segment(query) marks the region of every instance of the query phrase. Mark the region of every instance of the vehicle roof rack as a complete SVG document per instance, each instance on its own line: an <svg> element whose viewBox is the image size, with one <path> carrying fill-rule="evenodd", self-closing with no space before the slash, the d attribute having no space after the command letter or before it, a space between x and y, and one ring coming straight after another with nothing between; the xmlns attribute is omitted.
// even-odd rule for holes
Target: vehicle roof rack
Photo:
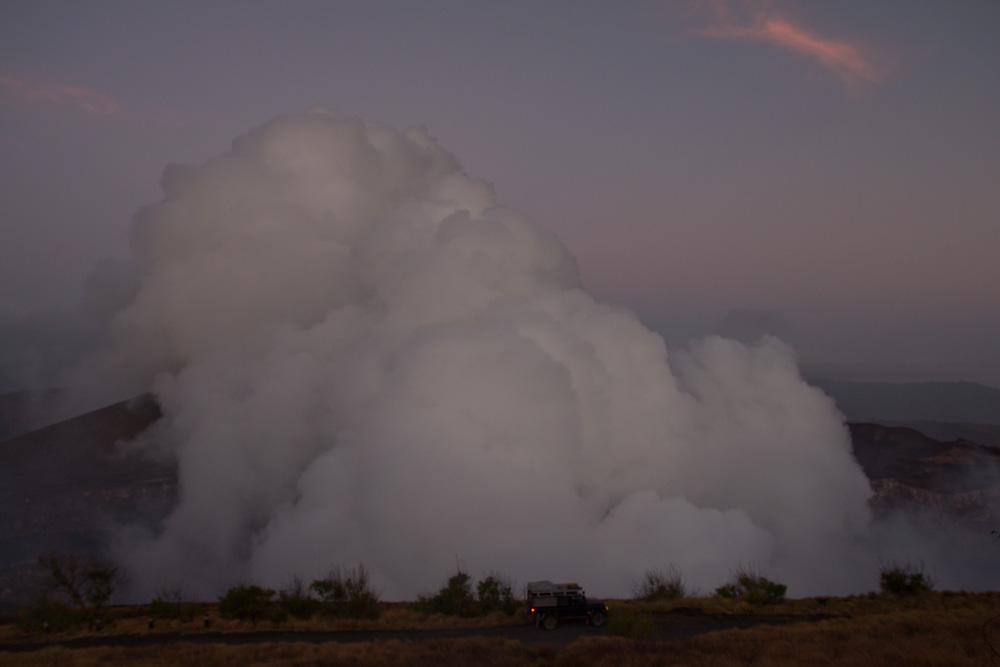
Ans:
<svg viewBox="0 0 1000 667"><path fill-rule="evenodd" d="M529 595L575 595L584 594L581 586L576 583L570 582L557 584L547 580L542 580L527 583L527 591Z"/></svg>

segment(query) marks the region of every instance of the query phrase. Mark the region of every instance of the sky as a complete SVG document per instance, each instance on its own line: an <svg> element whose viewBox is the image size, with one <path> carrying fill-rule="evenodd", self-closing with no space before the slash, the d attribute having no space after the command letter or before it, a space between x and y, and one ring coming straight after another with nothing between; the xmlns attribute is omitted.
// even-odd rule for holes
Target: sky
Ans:
<svg viewBox="0 0 1000 667"><path fill-rule="evenodd" d="M87 280L102 259L128 257L131 218L141 206L162 199L159 180L167 164L205 162L253 126L318 105L398 128L420 126L456 156L470 175L493 183L498 200L556 234L576 257L586 289L603 301L625 305L673 347L713 332L749 339L766 332L792 343L807 375L860 380L969 380L1000 387L1000 124L1000 2L907 0L822 2L711 1L551 2L69 2L4 0L0 16L0 390L25 389L94 340L93 332L77 322Z"/></svg>

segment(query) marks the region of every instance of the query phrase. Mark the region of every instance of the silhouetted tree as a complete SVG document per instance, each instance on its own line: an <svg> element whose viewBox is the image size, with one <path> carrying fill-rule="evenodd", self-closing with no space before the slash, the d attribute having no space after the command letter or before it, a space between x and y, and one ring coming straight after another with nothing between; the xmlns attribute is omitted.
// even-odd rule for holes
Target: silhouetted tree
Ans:
<svg viewBox="0 0 1000 667"><path fill-rule="evenodd" d="M94 559L83 564L74 556L63 556L51 554L39 557L39 563L46 581L46 588L50 593L67 597L72 604L82 611L90 622L100 623L102 610L113 594L118 581L118 566L105 559Z"/></svg>

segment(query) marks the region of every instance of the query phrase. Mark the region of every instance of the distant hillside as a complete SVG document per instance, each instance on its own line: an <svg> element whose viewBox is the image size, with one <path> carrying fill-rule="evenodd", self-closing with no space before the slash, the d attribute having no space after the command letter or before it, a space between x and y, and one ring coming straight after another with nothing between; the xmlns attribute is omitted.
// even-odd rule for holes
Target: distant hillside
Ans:
<svg viewBox="0 0 1000 667"><path fill-rule="evenodd" d="M88 555L102 551L106 538L105 529L108 522L139 523L152 527L165 517L175 502L177 479L175 466L155 463L121 451L116 443L134 438L160 418L160 408L149 395L123 402L0 442L0 611L6 611L34 595L37 557L49 553Z"/></svg>
<svg viewBox="0 0 1000 667"><path fill-rule="evenodd" d="M976 424L921 421L910 421L896 422L884 420L881 425L888 427L896 427L913 429L933 439L945 442L964 440L988 446L1000 447L1000 425L994 424Z"/></svg>
<svg viewBox="0 0 1000 667"><path fill-rule="evenodd" d="M45 415L50 412L58 397L58 392L51 390L46 392L36 393L25 391L0 394L0 442L28 432L42 426Z"/></svg>
<svg viewBox="0 0 1000 667"><path fill-rule="evenodd" d="M896 423L901 422L948 422L964 424L1000 424L1000 389L972 382L934 382L902 383L837 381L812 378L810 383L820 388L835 400L839 409L852 422Z"/></svg>

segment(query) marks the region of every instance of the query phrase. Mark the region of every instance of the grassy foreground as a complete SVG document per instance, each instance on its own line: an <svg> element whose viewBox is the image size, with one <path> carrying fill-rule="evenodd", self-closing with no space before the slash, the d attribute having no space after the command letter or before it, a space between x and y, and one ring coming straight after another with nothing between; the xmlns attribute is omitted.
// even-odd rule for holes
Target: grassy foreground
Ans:
<svg viewBox="0 0 1000 667"><path fill-rule="evenodd" d="M774 614L791 621L780 625L711 632L680 641L636 640L607 636L581 638L562 646L528 646L510 639L477 637L418 641L392 640L350 644L287 643L243 645L173 643L137 648L107 647L70 649L54 645L25 653L0 652L0 665L84 665L128 664L172 667L181 663L241 667L248 665L393 665L408 666L473 665L483 667L514 665L573 666L715 665L721 667L744 665L1000 665L1000 621L1000 593L958 593L942 592L901 599L886 595L792 600L778 606L758 607L714 598L681 600L667 603L611 602L611 615L631 609L669 623L671 610L684 608L725 615ZM417 614L401 606L389 607L376 627L427 628L469 624L432 615ZM185 627L169 626L152 630L137 625L141 618L122 610L122 617L100 634L127 634L165 631L187 633L203 632L201 618ZM0 626L0 643L38 642L42 637L25 636L10 625ZM212 631L254 631L254 625L233 623L222 627L214 623ZM256 630L274 630L272 623L259 623ZM68 636L45 636L44 641L58 641ZM335 629L330 624L312 629Z"/></svg>

